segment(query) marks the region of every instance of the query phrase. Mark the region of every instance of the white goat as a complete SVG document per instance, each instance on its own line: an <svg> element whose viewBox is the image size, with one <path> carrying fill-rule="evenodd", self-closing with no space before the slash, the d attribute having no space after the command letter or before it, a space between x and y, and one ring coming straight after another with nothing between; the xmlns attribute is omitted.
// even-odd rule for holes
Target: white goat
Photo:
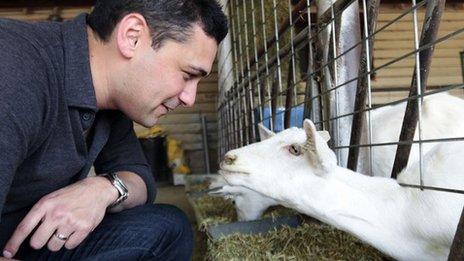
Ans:
<svg viewBox="0 0 464 261"><path fill-rule="evenodd" d="M285 130L262 142L253 144L228 152L221 164L220 172L229 184L236 186L243 186L273 198L279 202L350 233L396 259L405 260L446 260L464 202L464 195L401 187L396 180L380 177L369 177L338 166L335 155L328 147L326 138L316 131L314 124L309 120L304 120L304 129L292 128ZM463 154L464 142L438 144L424 156L424 183L431 186L460 189L464 188L464 176L461 172L464 168ZM419 177L419 167L416 161L397 177L400 182L417 184Z"/></svg>
<svg viewBox="0 0 464 261"><path fill-rule="evenodd" d="M219 175L209 186L210 189L217 189L208 193L213 196L221 196L227 199L233 200L237 215L239 221L250 221L259 219L267 208L278 205L280 204L272 198L263 195L248 188L241 186L233 186L229 184ZM258 127L260 140L264 140L274 135L274 133L259 123Z"/></svg>
<svg viewBox="0 0 464 261"><path fill-rule="evenodd" d="M422 106L421 128L422 140L446 138L464 137L464 100L446 93L441 93L425 97ZM384 143L397 142L399 138L406 106L406 102L400 104L379 108L371 111L372 133L372 138L371 143ZM372 147L372 175L386 177L390 177L397 147L396 145L390 145L386 146L376 146ZM360 159L358 165L358 172L365 174L369 174L369 153L368 148L360 148ZM411 150L408 165L415 163L419 160L419 144L414 144ZM422 146L423 155L432 149L438 143L424 143ZM419 133L417 127L414 140L419 140ZM362 140L368 141L364 132Z"/></svg>
<svg viewBox="0 0 464 261"><path fill-rule="evenodd" d="M241 186L234 186L230 185L220 176L211 183L210 188L217 188L217 190L214 190L208 193L213 196L220 196L229 199L233 200L237 215L239 221L249 221L259 219L267 208L278 205L280 204L277 201L269 197L263 195L248 188Z"/></svg>
<svg viewBox="0 0 464 261"><path fill-rule="evenodd" d="M422 124L422 135L423 139L449 138L453 137L464 137L464 122L458 119L464 115L464 100L444 93L426 97L423 105ZM239 221L247 221L259 219L268 207L279 205L276 200L244 187L229 185L223 178L219 177L209 185L210 189L216 188L218 189L208 194L215 196L220 196L233 200ZM373 123L372 134L372 143L383 143L398 141L406 103L395 105L382 107L371 112L371 122ZM376 146L372 148L373 162L373 172L374 176L388 177L390 176L397 145L390 145L388 146ZM358 170L362 173L368 173L368 149L362 148ZM276 134L259 123L259 135L261 140L268 139ZM418 161L419 156L418 145L413 145L410 156L409 165ZM436 143L427 143L423 145L423 154L427 153ZM321 134L328 138L328 132L321 132ZM416 132L416 140L418 135Z"/></svg>

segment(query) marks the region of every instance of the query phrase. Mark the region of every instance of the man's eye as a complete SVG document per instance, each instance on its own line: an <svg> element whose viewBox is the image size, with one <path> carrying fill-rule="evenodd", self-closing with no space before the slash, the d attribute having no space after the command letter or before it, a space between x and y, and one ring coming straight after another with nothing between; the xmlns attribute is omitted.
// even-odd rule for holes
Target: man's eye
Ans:
<svg viewBox="0 0 464 261"><path fill-rule="evenodd" d="M299 145L291 145L289 148L289 152L294 155L298 156L301 155L301 149Z"/></svg>
<svg viewBox="0 0 464 261"><path fill-rule="evenodd" d="M183 79L186 80L186 81L191 79L191 75L189 73L185 73L184 71L183 75Z"/></svg>

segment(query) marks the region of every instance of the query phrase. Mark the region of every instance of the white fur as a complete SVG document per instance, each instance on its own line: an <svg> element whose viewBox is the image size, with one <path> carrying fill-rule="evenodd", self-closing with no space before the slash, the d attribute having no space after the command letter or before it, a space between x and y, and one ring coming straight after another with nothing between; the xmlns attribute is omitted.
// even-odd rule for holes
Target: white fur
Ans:
<svg viewBox="0 0 464 261"><path fill-rule="evenodd" d="M422 127L422 139L436 139L445 138L464 137L464 100L446 93L442 93L425 97L422 109L421 125ZM380 143L398 142L405 110L406 102L399 104L376 109L371 112L372 134L372 139L371 143L375 144ZM386 177L390 177L397 147L396 145L391 145L387 146L376 146L372 148L373 165L372 168L372 175ZM360 149L360 160L358 164L358 172L369 174L369 152L367 148ZM412 146L409 162L409 165L419 161L419 145L416 144ZM424 155L439 143L425 143L422 145L423 155ZM418 131L416 127L415 140L419 140ZM366 136L361 139L367 141Z"/></svg>
<svg viewBox="0 0 464 261"><path fill-rule="evenodd" d="M235 161L221 164L221 173L230 185L246 187L274 199L283 204L353 234L383 252L397 259L404 260L446 260L464 203L464 195L458 194L409 188L399 186L396 180L382 177L371 177L359 174L338 166L335 155L329 148L323 137L317 133L312 122L305 119L304 129L290 128L264 141L228 152L226 156L234 157ZM431 147L424 156L424 180L426 185L431 186L460 189L464 188L464 176L461 172L464 168L464 142L444 142ZM417 184L419 177L419 166L416 160L398 176L398 181ZM291 154L289 149L291 145L303 145L306 141L310 141L309 150L298 156ZM435 108L430 107L423 110L434 114ZM454 119L461 116L446 114L446 118ZM433 126L438 130L445 130L448 126ZM443 125L445 120L438 122Z"/></svg>
<svg viewBox="0 0 464 261"><path fill-rule="evenodd" d="M269 197L263 195L248 188L241 186L234 186L230 185L220 176L218 176L215 181L211 183L210 188L217 188L219 189L209 193L210 195L215 196L215 195L224 197L224 198L233 200L237 215L239 221L249 221L259 219L267 208L278 205L280 204L277 201Z"/></svg>

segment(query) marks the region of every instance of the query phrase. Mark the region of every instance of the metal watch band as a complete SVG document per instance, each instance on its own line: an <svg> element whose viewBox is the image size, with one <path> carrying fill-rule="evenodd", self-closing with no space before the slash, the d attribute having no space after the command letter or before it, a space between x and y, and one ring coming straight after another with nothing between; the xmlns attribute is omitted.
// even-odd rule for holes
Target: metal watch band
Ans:
<svg viewBox="0 0 464 261"><path fill-rule="evenodd" d="M113 172L108 173L100 175L106 177L117 190L118 190L119 196L116 200L116 201L109 205L108 208L112 208L120 204L125 200L127 199L129 193L127 188L123 181L119 178L117 174Z"/></svg>

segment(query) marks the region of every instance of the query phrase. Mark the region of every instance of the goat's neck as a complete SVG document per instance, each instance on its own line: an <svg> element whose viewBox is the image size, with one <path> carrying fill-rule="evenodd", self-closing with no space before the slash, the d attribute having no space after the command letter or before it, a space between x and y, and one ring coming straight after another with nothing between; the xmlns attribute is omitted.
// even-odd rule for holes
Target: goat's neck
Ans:
<svg viewBox="0 0 464 261"><path fill-rule="evenodd" d="M305 173L285 182L289 182L286 187L292 187L292 190L283 190L279 192L283 200L299 211L307 214L341 229L351 233L381 250L393 256L398 250L397 233L400 227L404 206L409 199L408 194L392 179L365 176L337 166L327 177L316 178Z"/></svg>

